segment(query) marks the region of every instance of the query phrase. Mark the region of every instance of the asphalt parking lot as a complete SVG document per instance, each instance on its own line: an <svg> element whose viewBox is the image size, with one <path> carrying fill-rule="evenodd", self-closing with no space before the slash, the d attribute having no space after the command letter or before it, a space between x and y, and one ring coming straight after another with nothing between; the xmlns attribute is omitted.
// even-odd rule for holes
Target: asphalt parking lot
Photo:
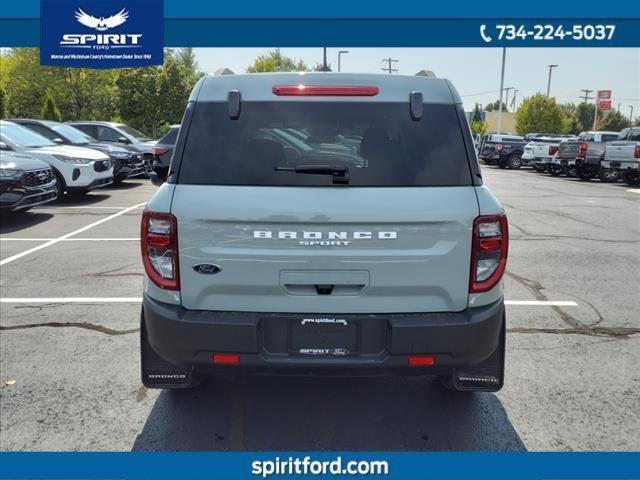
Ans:
<svg viewBox="0 0 640 480"><path fill-rule="evenodd" d="M483 167L485 180L507 208L511 232L510 255L505 285L508 321L506 387L497 394L457 394L442 390L429 378L298 378L255 376L217 377L194 391L161 391L144 389L139 380L138 335L142 272L138 246L140 213L156 187L142 179L94 192L83 199L37 208L22 216L3 216L0 228L0 432L0 450L589 450L640 450L640 192L624 185L553 178L529 170L511 171Z"/></svg>

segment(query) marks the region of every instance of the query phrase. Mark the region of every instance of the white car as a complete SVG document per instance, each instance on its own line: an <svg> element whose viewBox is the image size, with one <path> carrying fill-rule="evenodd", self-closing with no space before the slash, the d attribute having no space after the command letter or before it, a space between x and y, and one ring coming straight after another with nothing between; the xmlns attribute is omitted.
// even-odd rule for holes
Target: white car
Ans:
<svg viewBox="0 0 640 480"><path fill-rule="evenodd" d="M85 193L93 189L111 184L113 180L113 168L110 158L105 154L99 151L82 147L63 145L59 145L28 129L12 122L0 121L0 149L23 153L43 161L51 166L57 179L57 196L59 200L66 193Z"/></svg>
<svg viewBox="0 0 640 480"><path fill-rule="evenodd" d="M536 171L541 172L548 170L550 164L552 164L561 142L566 139L566 137L548 136L541 136L533 139L525 145L523 156L522 154L523 165L531 165Z"/></svg>

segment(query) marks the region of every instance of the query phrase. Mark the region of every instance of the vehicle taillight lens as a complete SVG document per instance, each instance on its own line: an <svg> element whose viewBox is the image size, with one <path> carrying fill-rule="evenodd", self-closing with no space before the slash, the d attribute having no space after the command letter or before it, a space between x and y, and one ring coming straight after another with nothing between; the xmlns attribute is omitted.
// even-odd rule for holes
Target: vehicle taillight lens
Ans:
<svg viewBox="0 0 640 480"><path fill-rule="evenodd" d="M579 147L578 156L578 157L583 158L585 158L587 153L587 149L588 147L587 143L581 143Z"/></svg>
<svg viewBox="0 0 640 480"><path fill-rule="evenodd" d="M168 149L167 148L153 147L152 146L152 151L153 155L159 156L164 154L167 153Z"/></svg>
<svg viewBox="0 0 640 480"><path fill-rule="evenodd" d="M169 290L179 290L178 246L177 241L177 222L175 217L168 213L144 211L142 216L141 233L141 246L143 263L147 275L152 282L161 288Z"/></svg>
<svg viewBox="0 0 640 480"><path fill-rule="evenodd" d="M640 158L640 145L637 145L634 150L634 157L636 158Z"/></svg>
<svg viewBox="0 0 640 480"><path fill-rule="evenodd" d="M549 155L555 155L558 151L559 147L557 146L549 146L549 147L548 151Z"/></svg>
<svg viewBox="0 0 640 480"><path fill-rule="evenodd" d="M481 216L475 219L473 229L471 273L469 293L479 293L488 291L498 284L504 273L507 261L508 247L508 227L506 215L498 216Z"/></svg>
<svg viewBox="0 0 640 480"><path fill-rule="evenodd" d="M273 87L272 91L275 95L282 96L376 96L379 92L378 86L339 86L317 85L301 85L277 85Z"/></svg>

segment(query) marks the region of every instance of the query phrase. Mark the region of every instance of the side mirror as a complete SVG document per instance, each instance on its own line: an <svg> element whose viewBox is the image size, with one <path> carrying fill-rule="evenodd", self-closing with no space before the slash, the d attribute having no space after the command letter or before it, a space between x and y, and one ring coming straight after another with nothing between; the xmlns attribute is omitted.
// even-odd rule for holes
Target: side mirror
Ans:
<svg viewBox="0 0 640 480"><path fill-rule="evenodd" d="M126 137L122 136L118 138L118 142L124 144L129 144L130 142Z"/></svg>
<svg viewBox="0 0 640 480"><path fill-rule="evenodd" d="M55 138L51 140L53 141L53 142L57 144L62 144L65 142L60 138Z"/></svg>
<svg viewBox="0 0 640 480"><path fill-rule="evenodd" d="M156 186L160 186L165 183L167 179L168 169L164 168L156 168L149 173L149 177L152 184Z"/></svg>
<svg viewBox="0 0 640 480"><path fill-rule="evenodd" d="M0 142L0 150L4 150L7 151L12 149L5 143L6 142L0 141Z"/></svg>

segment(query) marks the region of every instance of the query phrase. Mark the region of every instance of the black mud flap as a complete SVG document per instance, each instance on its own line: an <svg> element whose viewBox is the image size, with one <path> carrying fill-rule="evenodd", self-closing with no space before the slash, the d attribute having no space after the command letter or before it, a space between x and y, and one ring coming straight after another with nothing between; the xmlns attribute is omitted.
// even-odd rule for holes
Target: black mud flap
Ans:
<svg viewBox="0 0 640 480"><path fill-rule="evenodd" d="M149 343L147 337L144 318L144 312L141 313L140 332L141 370L142 384L148 388L165 389L182 389L194 387L201 383L201 379L199 375L187 370L183 370L161 358L152 348Z"/></svg>
<svg viewBox="0 0 640 480"><path fill-rule="evenodd" d="M455 369L452 375L452 386L454 390L493 392L499 391L503 387L504 381L505 345L506 337L506 319L504 316L501 329L499 345L491 356L479 364L467 367L462 367Z"/></svg>

